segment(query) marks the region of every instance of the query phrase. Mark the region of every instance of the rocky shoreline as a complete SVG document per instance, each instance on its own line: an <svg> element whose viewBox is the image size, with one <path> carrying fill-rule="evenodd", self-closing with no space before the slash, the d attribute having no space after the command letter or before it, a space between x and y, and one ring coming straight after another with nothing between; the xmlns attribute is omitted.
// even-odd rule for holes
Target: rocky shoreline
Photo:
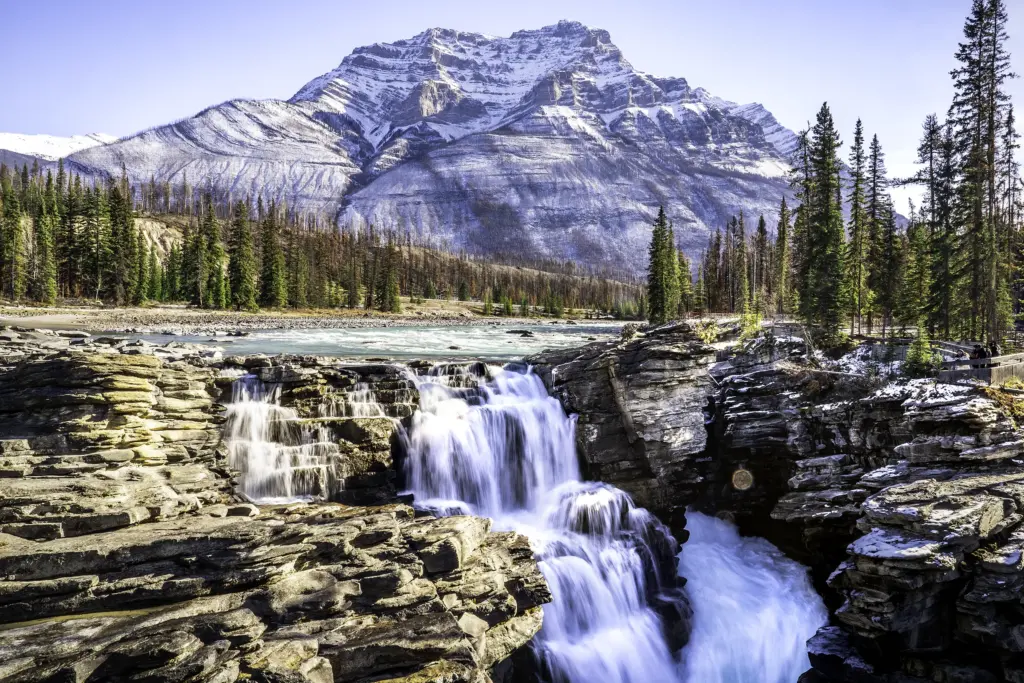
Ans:
<svg viewBox="0 0 1024 683"><path fill-rule="evenodd" d="M8 330L0 345L0 681L100 680L203 681L512 681L528 672L524 650L542 623L541 607L551 597L525 537L491 530L485 518L424 516L399 497L402 453L392 426L415 412L420 397L414 383L393 366L314 357L227 356L196 344L157 345L65 333ZM808 644L812 665L800 683L897 683L1024 680L1024 611L1019 595L1024 579L1024 441L1017 399L996 390L839 373L793 338L767 338L724 353L698 340L687 324L673 324L621 339L535 356L528 361L567 410L578 414L577 448L584 475L622 488L685 540L687 507L731 519L746 533L762 536L808 567L833 617ZM223 407L235 379L246 373L280 389L280 404L332 446L314 464L313 490L325 503L254 506L237 494L239 480L223 437ZM355 408L359 386L373 389L382 413L367 417Z"/></svg>

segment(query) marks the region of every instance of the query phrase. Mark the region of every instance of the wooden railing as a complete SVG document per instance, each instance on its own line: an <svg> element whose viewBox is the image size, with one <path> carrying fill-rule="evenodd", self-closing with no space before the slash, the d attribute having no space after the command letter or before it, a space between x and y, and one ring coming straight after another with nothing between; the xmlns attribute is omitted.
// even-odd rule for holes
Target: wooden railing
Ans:
<svg viewBox="0 0 1024 683"><path fill-rule="evenodd" d="M966 379L975 379L996 385L1004 383L1011 377L1018 377L1024 380L1024 353L1012 354L981 359L970 359L956 360L943 363L939 375L939 381L950 382Z"/></svg>

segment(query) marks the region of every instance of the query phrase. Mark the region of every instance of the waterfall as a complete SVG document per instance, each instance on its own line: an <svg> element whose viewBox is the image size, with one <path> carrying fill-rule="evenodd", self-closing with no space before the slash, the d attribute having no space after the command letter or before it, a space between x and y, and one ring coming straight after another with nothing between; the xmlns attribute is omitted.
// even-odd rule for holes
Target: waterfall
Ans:
<svg viewBox="0 0 1024 683"><path fill-rule="evenodd" d="M805 643L828 618L827 610L813 588L804 567L789 559L764 539L743 537L727 522L690 511L687 516L690 537L680 555L680 573L688 578L687 590L694 613L691 639L684 651L685 683L794 683L809 666Z"/></svg>
<svg viewBox="0 0 1024 683"><path fill-rule="evenodd" d="M415 376L421 404L404 433L407 481L418 507L440 514L478 514L492 517L496 528L520 531L529 538L553 595L533 647L545 679L560 683L793 683L808 666L805 642L828 619L826 610L810 584L805 570L762 539L742 538L728 523L693 512L687 514L690 537L682 552L666 528L645 509L637 507L625 492L603 483L581 481L575 449L575 423L530 369L477 364L438 364L427 376ZM340 451L323 420L383 413L368 385L357 385L348 394L324 401L320 420L302 420L294 410L280 405L281 386L265 384L252 374L235 380L224 429L231 467L240 472L239 492L256 503L278 503L328 498L342 483ZM662 615L687 608L674 579L678 552L680 574L688 579L685 591L693 610L691 638L677 661L678 636L667 628Z"/></svg>
<svg viewBox="0 0 1024 683"><path fill-rule="evenodd" d="M357 382L350 391L340 395L334 395L326 397L319 407L319 416L328 418L349 417L363 418L386 417L386 413L368 382Z"/></svg>
<svg viewBox="0 0 1024 683"><path fill-rule="evenodd" d="M679 601L672 591L677 545L665 527L645 510L636 507L626 493L604 484L580 481L575 448L575 423L532 371L489 370L474 389L449 367L418 380L422 402L406 436L408 484L419 506L440 513L472 513L492 517L497 528L520 530L530 539L553 595L553 602L545 607L544 625L533 645L539 661L549 679L560 682L653 683L679 681L678 669L656 608Z"/></svg>
<svg viewBox="0 0 1024 683"><path fill-rule="evenodd" d="M332 490L341 486L337 468L341 466L338 447L325 426L301 420L294 410L280 406L280 386L267 386L254 375L245 375L232 384L232 402L226 406L225 441L227 445L230 467L239 472L239 492L253 502L266 504L305 501L328 497Z"/></svg>

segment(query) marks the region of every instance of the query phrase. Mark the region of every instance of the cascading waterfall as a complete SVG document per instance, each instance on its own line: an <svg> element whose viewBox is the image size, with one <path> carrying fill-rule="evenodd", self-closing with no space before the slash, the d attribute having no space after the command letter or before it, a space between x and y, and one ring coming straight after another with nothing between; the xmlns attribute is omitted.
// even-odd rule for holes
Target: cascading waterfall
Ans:
<svg viewBox="0 0 1024 683"><path fill-rule="evenodd" d="M385 412L368 382L357 382L351 390L342 395L328 397L320 406L319 411L320 417L350 417L363 418L386 417Z"/></svg>
<svg viewBox="0 0 1024 683"><path fill-rule="evenodd" d="M687 515L690 536L680 556L679 572L688 578L687 590L694 613L691 639L683 653L685 683L794 683L809 666L805 643L828 618L827 610L813 588L804 567L789 559L764 539L741 537L733 526L724 521L691 511Z"/></svg>
<svg viewBox="0 0 1024 683"><path fill-rule="evenodd" d="M229 455L229 465L239 473L239 492L251 501L264 504L304 501L327 497L330 491L340 485L336 470L340 465L339 450L324 426L306 423L292 409L280 406L280 386L268 386L253 375L245 375L232 384L232 402L226 406L225 440Z"/></svg>
<svg viewBox="0 0 1024 683"><path fill-rule="evenodd" d="M463 512L490 516L498 527L518 530L529 537L554 595L553 603L545 607L544 627L533 645L542 667L553 681L652 683L678 681L678 670L656 608L679 599L671 594L676 544L667 530L647 511L634 506L627 494L607 485L580 481L575 452L575 423L533 372L490 371L491 378L477 390L449 386L465 386L449 368L439 368L430 376L420 379L421 409L414 416L407 438L408 482L419 506L442 513Z"/></svg>
<svg viewBox="0 0 1024 683"><path fill-rule="evenodd" d="M546 679L560 683L793 683L808 666L805 642L828 617L803 568L762 539L742 538L728 523L693 512L688 514L690 537L681 554L678 572L689 579L685 590L693 609L691 638L677 662L661 615L687 607L673 579L678 544L651 513L635 506L627 494L606 484L581 481L575 454L575 422L547 392L540 378L525 368L501 368L481 364L438 364L428 376L413 377L420 392L420 407L405 434L407 480L419 506L441 514L479 514L494 518L496 528L515 529L529 537L554 596L533 646ZM239 492L256 503L280 503L326 498L341 482L339 449L322 423L300 419L294 410L280 405L280 385L266 385L252 374L234 381L232 402L227 407L225 433L231 467L240 472ZM369 386L359 386L321 406L321 418L384 415Z"/></svg>

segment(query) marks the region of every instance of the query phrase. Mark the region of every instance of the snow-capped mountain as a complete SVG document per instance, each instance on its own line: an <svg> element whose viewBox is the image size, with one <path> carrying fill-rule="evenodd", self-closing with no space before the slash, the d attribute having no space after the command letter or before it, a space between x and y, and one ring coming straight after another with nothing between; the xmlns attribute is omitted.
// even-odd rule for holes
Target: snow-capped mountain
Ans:
<svg viewBox="0 0 1024 683"><path fill-rule="evenodd" d="M501 37L432 28L410 39L358 48L335 69L309 82L288 101L235 100L211 107L188 119L72 155L73 166L86 173L118 173L123 161L134 178L211 183L239 194L259 191L302 208L335 211L340 225L370 222L471 250L566 258L639 272L645 262L652 218L663 203L682 246L694 252L705 244L708 232L736 212L773 214L784 191L796 137L759 104L739 105L690 86L683 78L658 78L633 69L606 32L571 21Z"/></svg>
<svg viewBox="0 0 1024 683"><path fill-rule="evenodd" d="M85 149L114 142L118 139L113 136L101 133L63 137L40 134L27 134L5 133L0 132L0 149L29 157L35 157L41 160L54 161Z"/></svg>

